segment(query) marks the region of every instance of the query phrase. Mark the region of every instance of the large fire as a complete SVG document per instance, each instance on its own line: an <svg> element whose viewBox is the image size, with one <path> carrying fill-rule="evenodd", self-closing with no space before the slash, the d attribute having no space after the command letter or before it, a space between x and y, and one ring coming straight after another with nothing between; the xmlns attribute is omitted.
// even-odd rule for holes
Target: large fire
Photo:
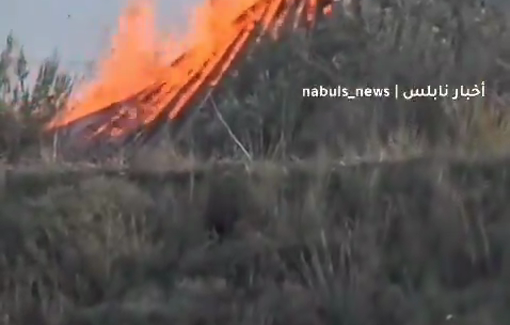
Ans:
<svg viewBox="0 0 510 325"><path fill-rule="evenodd" d="M68 127L82 121L94 121L89 138L123 138L141 131L148 130L168 120L176 119L209 89L213 88L222 78L253 38L268 32L278 33L279 28L291 19L295 27L302 25L313 26L320 12L331 13L331 0L211 0L194 11L192 29L179 41L161 38L156 32L154 14L154 7L149 0L139 0L132 3L119 20L119 29L113 40L112 52L100 63L96 79L78 91L82 96L71 101L68 108L49 123L47 130L53 130Z"/></svg>

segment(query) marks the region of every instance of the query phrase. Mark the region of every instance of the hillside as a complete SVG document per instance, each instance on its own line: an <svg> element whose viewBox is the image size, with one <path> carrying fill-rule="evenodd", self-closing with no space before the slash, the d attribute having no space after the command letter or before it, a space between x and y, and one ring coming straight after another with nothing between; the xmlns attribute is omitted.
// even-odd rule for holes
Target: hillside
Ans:
<svg viewBox="0 0 510 325"><path fill-rule="evenodd" d="M2 324L50 325L269 324L429 325L451 324L502 325L510 321L509 255L510 136L508 106L510 57L508 20L502 13L467 2L412 0L383 10L371 2L365 5L361 24L338 12L312 33L293 32L278 41L262 40L203 103L177 135L171 127L145 146L108 149L95 147L85 154L65 134L54 137L41 133L43 123L61 107L71 87L65 74L57 78L55 61L46 71L46 81L22 100L13 101L12 91L2 86L0 125L0 218L0 312ZM471 86L485 81L487 96L461 100L424 98L416 100L379 99L303 98L303 87L382 87Z"/></svg>

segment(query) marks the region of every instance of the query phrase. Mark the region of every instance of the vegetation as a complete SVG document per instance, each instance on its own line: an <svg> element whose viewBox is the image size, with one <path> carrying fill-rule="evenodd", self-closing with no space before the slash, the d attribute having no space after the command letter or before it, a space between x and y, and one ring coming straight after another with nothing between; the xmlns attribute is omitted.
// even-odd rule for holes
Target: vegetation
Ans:
<svg viewBox="0 0 510 325"><path fill-rule="evenodd" d="M0 55L0 155L12 162L19 160L21 155L33 156L34 152L29 155L27 151L41 148L42 127L65 103L72 90L72 78L68 75L59 71L59 58L55 55L47 59L38 70L33 87L29 88L28 79L30 72L23 48L17 45L13 35L9 35L6 40L5 48ZM36 157L40 156L41 152L36 152Z"/></svg>
<svg viewBox="0 0 510 325"><path fill-rule="evenodd" d="M44 153L55 149L52 142L40 136L41 124L64 104L72 85L70 78L58 73L58 60L49 61L40 69L35 88L24 89L25 69L7 79L8 67L23 67L22 51L13 62L0 61L2 84L1 151L9 162L0 176L0 314L4 324L255 324L413 324L506 324L510 321L509 252L509 170L508 108L510 56L507 19L496 11L465 2L408 0L405 4L380 10L373 4L367 4L361 26L339 13L311 34L292 33L276 43L269 39L254 48L179 134L121 155L123 165L66 163L59 157L49 162ZM452 87L483 82L487 83L487 97L468 100L429 100L303 98L301 88L322 85L391 87L397 82L402 88L446 84ZM13 43L9 38L6 54Z"/></svg>

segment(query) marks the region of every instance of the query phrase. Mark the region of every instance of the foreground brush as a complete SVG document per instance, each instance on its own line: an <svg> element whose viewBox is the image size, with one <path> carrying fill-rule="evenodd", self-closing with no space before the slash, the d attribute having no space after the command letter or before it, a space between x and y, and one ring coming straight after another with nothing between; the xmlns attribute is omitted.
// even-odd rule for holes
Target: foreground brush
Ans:
<svg viewBox="0 0 510 325"><path fill-rule="evenodd" d="M88 143L107 140L122 143L137 136L147 137L154 133L162 125L171 119L180 123L186 113L210 90L214 88L237 59L241 57L244 49L256 38L271 32L275 37L283 25L290 22L294 29L301 26L312 28L321 14L331 14L332 0L238 0L237 9L232 9L232 0L218 0L209 2L211 16L225 16L211 19L214 36L203 40L178 57L170 64L154 73L150 79L140 83L135 91L118 96L114 99L101 102L75 103L49 123L46 130L51 131L66 129L71 130L74 136Z"/></svg>

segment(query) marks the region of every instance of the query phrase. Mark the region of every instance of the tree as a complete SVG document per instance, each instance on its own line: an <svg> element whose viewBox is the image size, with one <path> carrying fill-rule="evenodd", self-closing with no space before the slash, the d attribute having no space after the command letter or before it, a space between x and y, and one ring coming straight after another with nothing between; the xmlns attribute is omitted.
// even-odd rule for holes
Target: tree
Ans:
<svg viewBox="0 0 510 325"><path fill-rule="evenodd" d="M45 60L38 70L35 82L31 88L27 82L30 73L29 66L23 47L19 46L11 32L6 39L5 47L0 53L0 156L6 157L10 160L16 160L27 147L40 146L43 139L41 132L43 125L53 117L60 110L64 107L73 88L73 78L68 74L60 70L60 60L56 51L52 56Z"/></svg>

